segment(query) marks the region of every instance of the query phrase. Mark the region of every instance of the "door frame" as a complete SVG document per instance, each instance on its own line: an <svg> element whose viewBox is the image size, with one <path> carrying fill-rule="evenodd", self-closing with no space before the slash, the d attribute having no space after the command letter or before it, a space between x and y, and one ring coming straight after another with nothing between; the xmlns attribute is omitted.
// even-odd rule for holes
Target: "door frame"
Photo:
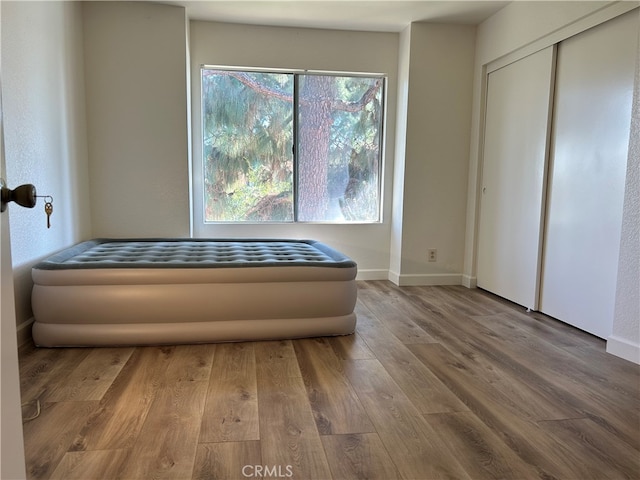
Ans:
<svg viewBox="0 0 640 480"><path fill-rule="evenodd" d="M0 479L26 479L26 472L21 409L17 337L13 275L9 229L9 214L8 209L0 214L0 367ZM2 104L2 76L0 63L0 177L5 178L4 138ZM1 28L1 7L0 9L0 30Z"/></svg>

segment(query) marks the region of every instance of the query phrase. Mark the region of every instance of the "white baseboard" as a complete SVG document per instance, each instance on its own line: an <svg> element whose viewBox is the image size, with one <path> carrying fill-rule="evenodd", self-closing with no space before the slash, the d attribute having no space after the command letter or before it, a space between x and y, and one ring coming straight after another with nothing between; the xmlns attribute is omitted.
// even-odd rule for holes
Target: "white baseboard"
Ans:
<svg viewBox="0 0 640 480"><path fill-rule="evenodd" d="M462 285L468 288L476 288L477 286L477 277L473 276L465 275L463 273L462 278Z"/></svg>
<svg viewBox="0 0 640 480"><path fill-rule="evenodd" d="M462 274L399 274L396 272L384 270L358 270L357 280L388 280L399 286L427 286L450 285L464 285L470 288L475 288L475 277L466 277L471 279L469 285L463 283L464 277Z"/></svg>
<svg viewBox="0 0 640 480"><path fill-rule="evenodd" d="M400 275L390 271L388 279L399 286L427 286L450 285L462 285L462 274L402 274Z"/></svg>
<svg viewBox="0 0 640 480"><path fill-rule="evenodd" d="M19 347L27 343L32 341L32 336L31 332L32 326L35 320L32 316L30 319L24 322L17 326L17 343Z"/></svg>
<svg viewBox="0 0 640 480"><path fill-rule="evenodd" d="M625 339L611 335L607 340L606 347L606 352L616 356L632 362L636 364L640 364L640 344L635 344Z"/></svg>
<svg viewBox="0 0 640 480"><path fill-rule="evenodd" d="M387 270L379 269L370 269L368 270L358 270L356 280L387 280L389 275Z"/></svg>

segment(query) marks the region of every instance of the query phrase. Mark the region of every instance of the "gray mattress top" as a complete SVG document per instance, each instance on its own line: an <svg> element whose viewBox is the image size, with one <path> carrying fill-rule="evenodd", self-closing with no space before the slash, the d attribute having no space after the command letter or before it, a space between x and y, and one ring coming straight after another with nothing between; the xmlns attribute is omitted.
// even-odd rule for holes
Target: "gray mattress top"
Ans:
<svg viewBox="0 0 640 480"><path fill-rule="evenodd" d="M356 263L345 255L320 242L312 240L263 239L165 239L97 239L83 242L68 248L35 265L33 269L48 270L87 269L104 268L208 268L294 266L346 268L356 267Z"/></svg>

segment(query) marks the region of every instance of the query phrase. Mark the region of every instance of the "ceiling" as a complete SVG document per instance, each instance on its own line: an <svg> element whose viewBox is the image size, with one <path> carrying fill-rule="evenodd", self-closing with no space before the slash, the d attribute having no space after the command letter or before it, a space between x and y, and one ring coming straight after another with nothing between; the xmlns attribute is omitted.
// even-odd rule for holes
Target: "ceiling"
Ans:
<svg viewBox="0 0 640 480"><path fill-rule="evenodd" d="M399 32L413 22L422 22L477 24L487 18L510 2L502 1L477 0L473 1L451 0L447 1L421 0L408 1L398 0L351 1L345 0L320 1L316 0L290 0L282 1L260 0L239 0L183 1L162 1L161 3L184 6L190 19L259 25L352 30Z"/></svg>

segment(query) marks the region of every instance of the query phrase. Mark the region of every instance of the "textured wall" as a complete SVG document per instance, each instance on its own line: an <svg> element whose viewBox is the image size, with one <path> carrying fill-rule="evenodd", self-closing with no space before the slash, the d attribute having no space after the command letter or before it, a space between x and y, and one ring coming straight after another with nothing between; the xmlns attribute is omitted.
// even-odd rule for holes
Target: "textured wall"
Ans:
<svg viewBox="0 0 640 480"><path fill-rule="evenodd" d="M30 318L31 265L41 258L90 236L88 200L88 184L82 46L81 4L73 2L2 2L2 84L7 184L12 188L23 183L33 183L41 195L52 195L54 208L50 230L46 226L43 199L38 199L35 209L26 209L13 204L9 205L12 251L15 283L17 323L21 324Z"/></svg>
<svg viewBox="0 0 640 480"><path fill-rule="evenodd" d="M607 345L608 351L618 354L626 358L640 364L640 37L636 68L635 87L626 182L620 252L613 334Z"/></svg>

